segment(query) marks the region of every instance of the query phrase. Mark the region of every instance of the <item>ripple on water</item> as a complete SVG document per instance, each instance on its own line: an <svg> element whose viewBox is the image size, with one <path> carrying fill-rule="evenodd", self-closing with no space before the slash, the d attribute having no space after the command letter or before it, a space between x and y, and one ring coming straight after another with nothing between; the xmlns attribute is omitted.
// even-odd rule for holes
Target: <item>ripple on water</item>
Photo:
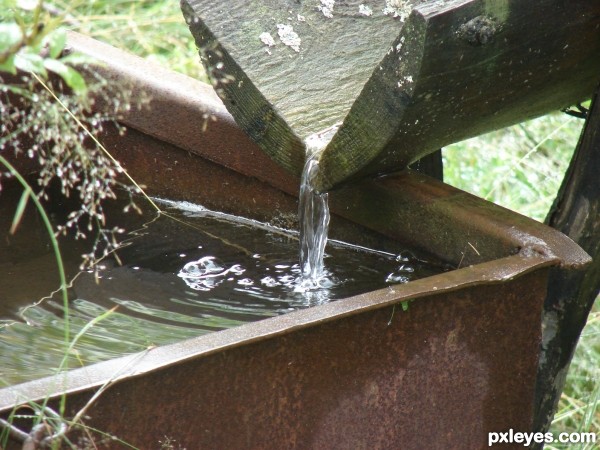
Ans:
<svg viewBox="0 0 600 450"><path fill-rule="evenodd" d="M400 256L361 249L333 242L328 246L324 267L317 286L303 286L302 270L298 262L298 234L188 206L182 211L174 210L173 214L189 225L184 225L161 216L132 235L129 245L119 251L120 265L113 259L105 259L98 284L93 274L80 272L69 290L71 336L84 330L68 358L68 367L75 367L142 350L151 346L170 343L384 287L392 283L403 282L441 272L443 267L426 263L407 253ZM35 305L38 298L27 298L23 291L45 281L34 273L46 273L52 270L53 258L47 258L47 266L41 266L40 257L30 257L11 264L11 272L0 273L0 286L7 286L7 278L22 277L13 293L25 298L7 317L0 317L0 383L12 384L55 373L64 356L64 310L58 295ZM66 240L62 245L65 255L79 255L78 251L70 251ZM56 286L48 281L46 292L52 291ZM102 318L90 327L89 322Z"/></svg>

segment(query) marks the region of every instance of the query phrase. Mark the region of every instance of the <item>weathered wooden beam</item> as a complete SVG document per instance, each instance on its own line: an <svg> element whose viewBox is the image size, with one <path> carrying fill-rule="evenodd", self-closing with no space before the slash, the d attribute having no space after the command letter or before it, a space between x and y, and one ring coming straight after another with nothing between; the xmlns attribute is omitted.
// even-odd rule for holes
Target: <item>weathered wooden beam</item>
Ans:
<svg viewBox="0 0 600 450"><path fill-rule="evenodd" d="M565 271L557 269L555 275L551 276L544 308L543 321L543 345L537 380L536 393L535 430L546 431L550 425L563 389L569 366L582 330L585 325L588 315L600 290L600 85L593 99L582 135L554 205L548 216L546 222L571 238L593 258L593 263L584 271Z"/></svg>
<svg viewBox="0 0 600 450"><path fill-rule="evenodd" d="M220 0L183 0L182 10L199 47L208 73L227 107L243 129L269 154L279 163L296 174L300 174L305 160L304 140L309 136L342 121L375 67L388 50L402 26L402 22L380 12L382 7L376 8L368 17L368 9L361 13L359 7L364 1L350 0L341 5L338 1L330 12L319 0L310 2L257 0L243 0L224 2ZM297 41L292 40L295 32Z"/></svg>
<svg viewBox="0 0 600 450"><path fill-rule="evenodd" d="M400 169L445 145L546 113L590 97L600 65L600 2L585 0L537 0L528 2L488 0L386 0L306 1L282 0L182 0L182 8L217 91L240 126L277 162L298 175L304 163L304 140L313 133L343 122L321 157L320 190L328 190L350 179Z"/></svg>
<svg viewBox="0 0 600 450"><path fill-rule="evenodd" d="M426 2L415 9L401 33L399 41L405 36L404 51L387 55L372 76L353 106L343 126L330 144L321 161L325 187L349 176L345 166L358 166L352 163L341 164L345 155L353 155L343 149L351 145L355 148L365 148L370 155L352 176L359 177L405 165L425 154L448 144L539 115L580 98L591 97L600 67L600 3L584 1L539 0L524 2L486 1Z"/></svg>

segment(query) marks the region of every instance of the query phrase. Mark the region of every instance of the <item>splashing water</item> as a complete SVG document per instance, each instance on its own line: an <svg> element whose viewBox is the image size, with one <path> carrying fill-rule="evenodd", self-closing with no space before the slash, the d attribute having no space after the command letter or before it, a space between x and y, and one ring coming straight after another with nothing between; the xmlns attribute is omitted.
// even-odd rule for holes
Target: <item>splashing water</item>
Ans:
<svg viewBox="0 0 600 450"><path fill-rule="evenodd" d="M225 277L231 273L238 275L242 274L245 270L238 263L230 267L223 266L214 256L205 256L196 261L189 262L182 268L178 274L179 277L183 278L187 285L194 290L205 291L209 291L225 281Z"/></svg>
<svg viewBox="0 0 600 450"><path fill-rule="evenodd" d="M104 317L76 345L68 363L74 367L144 350L151 345L162 345L367 292L443 272L447 266L421 259L391 242L386 245L388 251L380 251L332 240L327 241L327 270L321 269L317 287L298 288L303 279L298 257L296 233L251 220L209 210L199 205L155 199L168 211L168 215L155 216L151 209L143 208L143 215L118 216L129 200L123 203L110 204L109 217L120 217L132 232L116 258L109 256L103 260L101 270L79 273L70 287L70 325L74 335L87 329L93 317ZM24 214L18 239L0 239L0 378L3 384L12 384L54 374L64 357L63 342L64 313L60 299L56 295L39 303L39 298L56 288L55 260L35 214ZM69 274L77 274L82 255L92 242L65 238L60 248ZM15 205L21 197L21 190L3 188L0 210L0 225L10 228ZM61 221L62 204L52 204L51 217Z"/></svg>

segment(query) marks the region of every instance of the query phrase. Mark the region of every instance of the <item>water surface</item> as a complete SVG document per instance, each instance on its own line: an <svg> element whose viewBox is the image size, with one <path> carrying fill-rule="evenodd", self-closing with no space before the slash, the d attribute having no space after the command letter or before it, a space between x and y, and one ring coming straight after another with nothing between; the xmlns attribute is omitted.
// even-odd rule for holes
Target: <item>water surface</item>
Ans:
<svg viewBox="0 0 600 450"><path fill-rule="evenodd" d="M144 216L145 224L127 236L127 245L118 252L118 260L110 256L102 261L98 279L93 273L78 273L69 289L70 324L73 336L93 320L117 306L116 310L87 330L69 356L68 367L76 367L254 321L442 272L445 267L415 258L409 251L398 255L330 242L325 253L324 273L328 282L316 290L296 290L302 272L298 263L298 234L251 221L205 210L200 206L168 202L162 204L174 218L162 216ZM60 294L39 300L58 287L54 259L36 214L28 213L18 232L1 244L0 269L0 384L8 385L56 373L65 352L63 343L64 311ZM60 244L71 275L75 274L86 243L63 238ZM3 209L2 214L11 214L10 209Z"/></svg>

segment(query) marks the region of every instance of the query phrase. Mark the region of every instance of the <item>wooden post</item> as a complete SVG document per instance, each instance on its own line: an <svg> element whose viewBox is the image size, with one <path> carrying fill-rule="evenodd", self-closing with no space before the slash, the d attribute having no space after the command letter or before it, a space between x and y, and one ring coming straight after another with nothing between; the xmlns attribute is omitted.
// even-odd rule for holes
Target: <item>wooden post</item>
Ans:
<svg viewBox="0 0 600 450"><path fill-rule="evenodd" d="M219 95L240 126L279 164L298 175L303 167L306 137L342 123L322 154L317 188L327 191L352 179L399 170L445 145L538 116L589 98L595 86L595 78L600 69L600 2L585 0L500 1L496 0L419 0L407 1L345 0L282 1L276 0L182 0L182 9Z"/></svg>
<svg viewBox="0 0 600 450"><path fill-rule="evenodd" d="M536 396L535 431L546 431L550 425L563 389L567 373L580 335L589 313L600 290L600 107L600 85L596 92L578 145L554 205L546 221L549 225L564 233L576 242L593 258L593 262L586 270L573 272L556 270L555 275L550 277L547 297L544 308L543 325L543 346L537 381Z"/></svg>

